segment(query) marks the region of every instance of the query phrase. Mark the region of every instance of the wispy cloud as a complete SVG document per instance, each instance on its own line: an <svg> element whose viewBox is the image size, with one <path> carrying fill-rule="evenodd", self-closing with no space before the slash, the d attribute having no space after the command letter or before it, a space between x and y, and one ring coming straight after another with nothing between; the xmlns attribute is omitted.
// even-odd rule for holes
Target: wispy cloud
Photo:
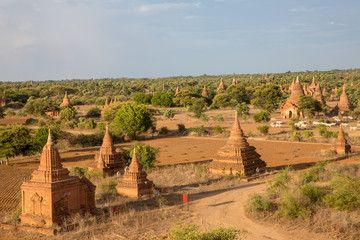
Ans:
<svg viewBox="0 0 360 240"><path fill-rule="evenodd" d="M312 12L315 10L313 9L300 7L298 8L293 8L289 10L292 12L299 12L297 13L306 12Z"/></svg>
<svg viewBox="0 0 360 240"><path fill-rule="evenodd" d="M185 3L182 2L178 3L166 3L156 4L142 5L137 8L137 11L141 13L152 13L162 11L179 9L188 8L196 8L200 7L200 2L190 3Z"/></svg>

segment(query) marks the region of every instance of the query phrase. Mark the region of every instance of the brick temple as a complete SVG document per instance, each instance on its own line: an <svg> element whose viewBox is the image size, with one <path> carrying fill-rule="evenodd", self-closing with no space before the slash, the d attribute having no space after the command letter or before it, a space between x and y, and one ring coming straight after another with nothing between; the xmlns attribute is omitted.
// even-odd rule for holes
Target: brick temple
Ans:
<svg viewBox="0 0 360 240"><path fill-rule="evenodd" d="M6 95L5 91L4 91L2 96L0 105L1 107L5 107L6 105Z"/></svg>
<svg viewBox="0 0 360 240"><path fill-rule="evenodd" d="M343 115L347 115L349 112L353 110L353 106L352 105L349 101L348 97L345 90L346 90L346 86L344 83L343 87L343 91L340 97L340 99L338 103L335 107L335 110L337 110L339 114Z"/></svg>
<svg viewBox="0 0 360 240"><path fill-rule="evenodd" d="M335 145L335 150L337 154L346 154L351 153L351 147L348 143L346 139L342 130L342 125L340 125L340 129L338 135Z"/></svg>
<svg viewBox="0 0 360 240"><path fill-rule="evenodd" d="M71 106L70 101L68 97L67 91L65 91L65 95L63 99L63 101L60 105L60 107L69 106Z"/></svg>
<svg viewBox="0 0 360 240"><path fill-rule="evenodd" d="M258 172L264 172L266 167L266 163L260 159L260 155L256 152L256 148L249 145L244 135L239 122L237 112L235 114L235 120L229 137L225 146L220 149L213 160L208 166L209 171L214 174L228 174L235 175L238 171L248 176L254 174Z"/></svg>
<svg viewBox="0 0 360 240"><path fill-rule="evenodd" d="M69 170L62 167L60 155L52 140L50 130L47 142L43 149L40 161L40 165L38 169L33 172L31 180L25 180L21 186L22 198L22 214L20 215L21 225L28 225L38 227L49 227L55 224L61 224L64 218L79 213L83 214L88 212L92 213L95 209L95 186L85 177L80 178L76 176L69 176Z"/></svg>
<svg viewBox="0 0 360 240"><path fill-rule="evenodd" d="M206 88L206 86L204 86L202 93L202 97L207 98L209 98L208 92Z"/></svg>
<svg viewBox="0 0 360 240"><path fill-rule="evenodd" d="M153 182L147 179L147 175L145 171L143 170L141 165L139 163L136 155L136 151L134 148L134 151L131 163L127 171L125 171L124 175L122 180L118 182L117 187L117 191L120 195L124 195L129 197L136 198L140 197L142 195L151 194L153 191L153 186L154 188Z"/></svg>
<svg viewBox="0 0 360 240"><path fill-rule="evenodd" d="M99 151L95 156L94 162L88 167L90 171L91 170L96 169L101 171L102 172L104 176L111 176L117 173L118 171L122 173L124 172L125 162L122 160L121 153L116 151L112 138L109 132L108 126L106 126L106 129L105 134L103 139L103 143Z"/></svg>
<svg viewBox="0 0 360 240"><path fill-rule="evenodd" d="M280 108L281 110L281 114L283 118L288 118L297 117L295 116L303 117L302 113L298 111L299 105L298 107L298 103L300 99L304 94L303 89L299 81L299 79L297 76L296 82L292 85L291 89L291 93L289 97L286 102L282 104Z"/></svg>

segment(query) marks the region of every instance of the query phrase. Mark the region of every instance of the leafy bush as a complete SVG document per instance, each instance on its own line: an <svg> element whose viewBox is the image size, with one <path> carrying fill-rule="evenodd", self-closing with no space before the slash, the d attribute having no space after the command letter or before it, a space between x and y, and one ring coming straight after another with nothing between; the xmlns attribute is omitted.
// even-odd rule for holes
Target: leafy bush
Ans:
<svg viewBox="0 0 360 240"><path fill-rule="evenodd" d="M103 134L101 133L94 133L96 134L83 135L85 134L80 134L76 136L73 136L70 140L70 144L75 145L79 145L82 147L98 146L102 144L103 138Z"/></svg>
<svg viewBox="0 0 360 240"><path fill-rule="evenodd" d="M183 124L177 124L178 128L178 132L182 133L182 132L186 131L185 125Z"/></svg>
<svg viewBox="0 0 360 240"><path fill-rule="evenodd" d="M100 187L100 191L102 196L107 195L107 196L112 195L117 195L117 190L116 188L117 184L117 180L114 178L108 178L106 182L101 184Z"/></svg>
<svg viewBox="0 0 360 240"><path fill-rule="evenodd" d="M69 121L75 118L76 112L74 108L72 107L64 107L60 110L59 117L62 121L63 120Z"/></svg>
<svg viewBox="0 0 360 240"><path fill-rule="evenodd" d="M224 119L222 115L223 114L218 114L214 116L212 116L212 118L213 120L218 121L224 121Z"/></svg>
<svg viewBox="0 0 360 240"><path fill-rule="evenodd" d="M286 193L284 197L284 201L281 201L278 205L278 215L281 216L288 218L288 219L303 218L307 217L310 214L306 207L300 203L299 199L297 198L293 195L289 193Z"/></svg>
<svg viewBox="0 0 360 240"><path fill-rule="evenodd" d="M250 115L249 114L250 108L248 106L245 102L243 102L236 105L236 110L238 114L238 116L242 117Z"/></svg>
<svg viewBox="0 0 360 240"><path fill-rule="evenodd" d="M196 98L192 100L191 104L187 110L194 113L194 117L199 118L202 116L203 112L207 111L206 110L206 103L204 99L202 98Z"/></svg>
<svg viewBox="0 0 360 240"><path fill-rule="evenodd" d="M100 117L101 115L101 109L100 109L96 107L92 107L94 108L90 108L87 113L86 116L87 117Z"/></svg>
<svg viewBox="0 0 360 240"><path fill-rule="evenodd" d="M289 173L290 169L288 166L287 168L281 171L280 173L276 174L274 181L271 183L267 189L267 193L268 193L270 198L272 199L278 197L280 192L281 191L288 188L287 184L291 181L291 177Z"/></svg>
<svg viewBox="0 0 360 240"><path fill-rule="evenodd" d="M8 116L15 116L16 114L14 110L10 108L9 108L5 111L5 115Z"/></svg>
<svg viewBox="0 0 360 240"><path fill-rule="evenodd" d="M85 171L86 173L85 169L84 169L80 167L72 167L70 171L70 174L76 176L81 176L79 177L85 176Z"/></svg>
<svg viewBox="0 0 360 240"><path fill-rule="evenodd" d="M292 134L290 131L289 135L291 133L292 137L294 141L299 141L300 142L302 140L301 133L302 132L296 131L292 132Z"/></svg>
<svg viewBox="0 0 360 240"><path fill-rule="evenodd" d="M16 115L17 116L24 117L28 115L24 113L22 109L18 111Z"/></svg>
<svg viewBox="0 0 360 240"><path fill-rule="evenodd" d="M360 208L360 181L353 177L347 175L341 174L336 174L332 179L330 183L330 188L331 186L332 191L326 198L329 205L339 210L344 211L352 211Z"/></svg>
<svg viewBox="0 0 360 240"><path fill-rule="evenodd" d="M248 211L252 212L255 211L266 211L270 210L274 208L274 204L268 199L258 194L254 194L248 199L247 203L247 207Z"/></svg>
<svg viewBox="0 0 360 240"><path fill-rule="evenodd" d="M253 116L253 120L256 122L266 122L270 121L270 113L266 111L260 111L260 113L256 114Z"/></svg>
<svg viewBox="0 0 360 240"><path fill-rule="evenodd" d="M26 118L25 125L37 125L39 121L38 119L31 118L28 118L27 120Z"/></svg>
<svg viewBox="0 0 360 240"><path fill-rule="evenodd" d="M151 100L153 96L149 94L141 93L137 93L133 96L132 100L137 103L140 104L151 104Z"/></svg>
<svg viewBox="0 0 360 240"><path fill-rule="evenodd" d="M170 109L166 109L163 116L165 117L163 118L168 118L169 119L174 118L175 114L175 111Z"/></svg>
<svg viewBox="0 0 360 240"><path fill-rule="evenodd" d="M90 119L85 119L84 121L79 124L80 129L81 128L90 129L95 129L97 125L96 121L94 119L88 118Z"/></svg>
<svg viewBox="0 0 360 240"><path fill-rule="evenodd" d="M263 134L266 134L264 135L268 134L269 126L265 125L261 126L259 126L258 125L257 130Z"/></svg>
<svg viewBox="0 0 360 240"><path fill-rule="evenodd" d="M15 212L14 211L12 216L14 219L18 219L19 217L22 213L22 207L21 206L19 207L18 208Z"/></svg>
<svg viewBox="0 0 360 240"><path fill-rule="evenodd" d="M100 170L91 170L89 171L85 171L84 176L85 174L85 177L91 180L92 179L100 178L104 175L103 174Z"/></svg>
<svg viewBox="0 0 360 240"><path fill-rule="evenodd" d="M300 190L301 195L302 195L306 197L310 200L310 203L314 203L319 202L323 199L326 193L319 187L314 185L313 183L309 183L304 185L303 185Z"/></svg>
<svg viewBox="0 0 360 240"><path fill-rule="evenodd" d="M134 147L136 150L136 155L139 162L145 169L150 169L154 168L154 164L158 155L159 155L159 151L153 147L147 144L143 145L136 143L137 144L133 144L130 148L130 152L129 157L132 159Z"/></svg>
<svg viewBox="0 0 360 240"><path fill-rule="evenodd" d="M313 136L313 134L314 136L313 131L309 130L306 130L303 132L306 137L308 138Z"/></svg>
<svg viewBox="0 0 360 240"><path fill-rule="evenodd" d="M316 182L320 180L321 180L321 172L322 174L325 170L325 167L328 162L329 161L321 161L323 162L318 162L315 167L313 167L302 173L300 173L300 181L303 183L307 183Z"/></svg>
<svg viewBox="0 0 360 240"><path fill-rule="evenodd" d="M189 129L190 132L194 132L197 133L198 136L200 136L208 134L208 132L203 125L200 127L193 127Z"/></svg>
<svg viewBox="0 0 360 240"><path fill-rule="evenodd" d="M163 126L165 127L161 127L159 131L159 134L168 134L169 131L167 127Z"/></svg>
<svg viewBox="0 0 360 240"><path fill-rule="evenodd" d="M213 128L216 134L222 134L223 132L223 130L220 126L217 126L213 127Z"/></svg>
<svg viewBox="0 0 360 240"><path fill-rule="evenodd" d="M208 121L209 120L207 115L205 114L201 114L200 119L200 120L204 121Z"/></svg>

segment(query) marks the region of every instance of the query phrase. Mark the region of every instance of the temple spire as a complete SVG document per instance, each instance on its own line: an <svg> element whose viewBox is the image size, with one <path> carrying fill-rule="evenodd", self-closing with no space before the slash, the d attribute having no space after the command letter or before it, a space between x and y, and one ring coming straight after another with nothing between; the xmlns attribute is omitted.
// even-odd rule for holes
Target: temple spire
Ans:
<svg viewBox="0 0 360 240"><path fill-rule="evenodd" d="M141 171L142 167L139 163L136 155L136 148L134 148L133 155L131 163L129 167L129 171L132 172L137 172Z"/></svg>
<svg viewBox="0 0 360 240"><path fill-rule="evenodd" d="M110 134L108 124L106 127L105 135L104 135L102 147L106 147L111 148L113 147L113 142L112 138Z"/></svg>
<svg viewBox="0 0 360 240"><path fill-rule="evenodd" d="M208 98L209 97L208 94L205 84L204 86L202 94L202 97Z"/></svg>
<svg viewBox="0 0 360 240"><path fill-rule="evenodd" d="M49 127L48 133L48 137L47 144L45 145L49 146L53 146L54 144L52 139L51 132L50 128Z"/></svg>

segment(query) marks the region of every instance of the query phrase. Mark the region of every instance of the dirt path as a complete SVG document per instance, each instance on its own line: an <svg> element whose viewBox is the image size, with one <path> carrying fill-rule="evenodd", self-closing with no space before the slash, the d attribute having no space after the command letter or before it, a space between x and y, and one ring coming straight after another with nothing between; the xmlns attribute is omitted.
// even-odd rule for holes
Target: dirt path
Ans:
<svg viewBox="0 0 360 240"><path fill-rule="evenodd" d="M257 223L247 217L245 213L245 209L244 205L248 197L255 192L260 192L264 190L266 186L266 183L262 183L258 184L250 184L243 187L221 193L216 195L206 196L198 200L194 201L191 207L195 214L196 223L206 229L212 229L220 226L227 227L232 227L244 230L247 232L245 240L302 240L307 239L328 240L332 239L328 235L310 233L306 230L302 229L286 230L274 225L260 223Z"/></svg>

